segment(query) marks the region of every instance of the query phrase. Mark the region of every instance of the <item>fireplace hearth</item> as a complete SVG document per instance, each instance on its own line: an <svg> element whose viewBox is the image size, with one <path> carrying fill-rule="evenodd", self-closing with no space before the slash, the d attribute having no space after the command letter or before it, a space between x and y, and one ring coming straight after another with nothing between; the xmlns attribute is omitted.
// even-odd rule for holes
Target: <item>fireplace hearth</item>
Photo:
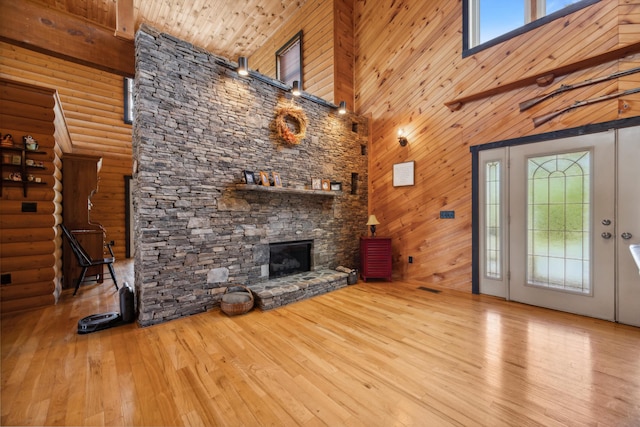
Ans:
<svg viewBox="0 0 640 427"><path fill-rule="evenodd" d="M269 246L270 257L269 262L269 279L281 277L303 272L310 271L311 267L311 260L312 240L304 240L306 241L283 242L271 243Z"/></svg>

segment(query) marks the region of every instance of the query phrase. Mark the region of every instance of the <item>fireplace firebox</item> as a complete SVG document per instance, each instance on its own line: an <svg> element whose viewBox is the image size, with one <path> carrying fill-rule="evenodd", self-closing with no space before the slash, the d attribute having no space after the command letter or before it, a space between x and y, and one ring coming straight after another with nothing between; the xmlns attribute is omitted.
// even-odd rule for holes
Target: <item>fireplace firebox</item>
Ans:
<svg viewBox="0 0 640 427"><path fill-rule="evenodd" d="M269 277L274 278L286 276L311 270L311 260L312 240L307 240L303 241L270 243Z"/></svg>

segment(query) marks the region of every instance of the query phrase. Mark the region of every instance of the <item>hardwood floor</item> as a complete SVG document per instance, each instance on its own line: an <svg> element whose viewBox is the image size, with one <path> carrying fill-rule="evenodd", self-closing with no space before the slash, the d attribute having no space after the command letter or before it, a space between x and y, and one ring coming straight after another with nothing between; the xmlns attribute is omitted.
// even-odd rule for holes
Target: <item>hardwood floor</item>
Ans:
<svg viewBox="0 0 640 427"><path fill-rule="evenodd" d="M217 310L146 328L131 324L85 335L77 335L77 320L90 314L119 310L117 295L110 279L101 285L83 286L74 298L66 291L57 306L1 317L1 425L73 425L222 426L295 425L406 426L485 425L489 426L576 425L640 426L640 329L449 290L437 294L417 288L429 284L396 282L362 283L268 312L254 311L239 317L228 317ZM117 262L117 274L132 282L131 263Z"/></svg>

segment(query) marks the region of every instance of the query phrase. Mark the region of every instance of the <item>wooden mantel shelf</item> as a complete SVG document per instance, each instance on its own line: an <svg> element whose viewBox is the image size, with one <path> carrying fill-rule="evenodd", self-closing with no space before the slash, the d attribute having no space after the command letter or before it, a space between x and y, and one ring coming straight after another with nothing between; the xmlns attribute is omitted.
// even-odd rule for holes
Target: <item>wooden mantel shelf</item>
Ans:
<svg viewBox="0 0 640 427"><path fill-rule="evenodd" d="M241 191L254 191L272 193L297 194L304 195L309 195L331 197L335 197L342 194L342 191L336 191L316 190L286 187L265 186L252 184L236 184L236 190Z"/></svg>

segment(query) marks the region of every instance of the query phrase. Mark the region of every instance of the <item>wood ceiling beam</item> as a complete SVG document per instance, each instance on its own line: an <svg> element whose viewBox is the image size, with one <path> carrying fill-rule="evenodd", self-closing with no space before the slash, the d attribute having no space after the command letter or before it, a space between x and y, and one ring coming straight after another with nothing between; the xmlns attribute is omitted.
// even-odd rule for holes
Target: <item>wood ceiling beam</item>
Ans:
<svg viewBox="0 0 640 427"><path fill-rule="evenodd" d="M135 72L135 64L134 43L130 40L124 40L114 36L114 29L109 29L50 8L40 6L28 1L13 2L9 1L0 1L0 14L4 23L0 27L0 40L87 66L125 76L133 76Z"/></svg>
<svg viewBox="0 0 640 427"><path fill-rule="evenodd" d="M133 0L116 0L116 28L115 35L120 38L127 40L133 40L135 35L133 11Z"/></svg>

